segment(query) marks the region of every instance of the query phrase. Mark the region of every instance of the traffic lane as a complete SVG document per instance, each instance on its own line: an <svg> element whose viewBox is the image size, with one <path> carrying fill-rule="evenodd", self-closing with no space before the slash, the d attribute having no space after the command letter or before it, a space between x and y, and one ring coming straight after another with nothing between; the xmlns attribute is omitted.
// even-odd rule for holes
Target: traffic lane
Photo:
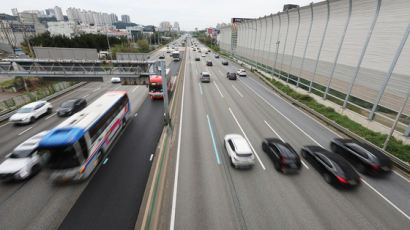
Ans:
<svg viewBox="0 0 410 230"><path fill-rule="evenodd" d="M56 229L70 209L82 191L86 186L88 181L77 185L57 186L53 185L48 178L48 173L44 171L29 180L19 183L2 183L0 187L0 214L0 223L5 223L5 229L24 229L28 228L39 229ZM129 86L122 86L128 91L130 98L135 98L139 94L144 94L147 99L147 90L142 87L137 87L137 91ZM131 103L131 114L135 114L138 108L136 103Z"/></svg>
<svg viewBox="0 0 410 230"><path fill-rule="evenodd" d="M151 164L150 155L154 153L163 127L163 105L162 101L146 98L138 112L138 116L134 118L112 150L106 163L99 169L59 227L59 229L133 229L142 199Z"/></svg>
<svg viewBox="0 0 410 230"><path fill-rule="evenodd" d="M63 101L73 98L78 98L87 96L88 103L90 103L89 97L92 101L93 100L101 95L105 92L107 88L100 86L98 91L92 92L93 86L81 89L66 94L51 102L53 106L53 113L45 115L38 119L35 123L27 125L22 125L16 126L10 123L6 126L0 127L0 134L2 137L0 141L1 148L0 152L0 157L5 156L9 152L13 150L13 148L30 137L44 130L50 129L50 127L53 127L63 120L61 118L55 115L56 109L60 106Z"/></svg>
<svg viewBox="0 0 410 230"><path fill-rule="evenodd" d="M252 111L253 116L254 116L259 113L254 114L256 113L254 112L259 110L253 109L251 105L254 105L255 103L256 102L252 102L248 104L250 105L244 106L246 111ZM372 198L376 201L379 200L379 202L384 203L379 197L374 197ZM254 118L255 121L259 121L268 118ZM389 208L391 209L391 207L385 207L380 209L383 210L389 210ZM255 128L255 130L261 130L262 127L257 127L259 128ZM367 191L362 194L364 194L371 193L371 191ZM339 198L335 198L341 200L343 203L343 197ZM243 104L244 100L245 99L241 99L241 104ZM362 210L362 213L367 212L366 208L365 210ZM247 120L249 123L250 119L248 118L247 118L243 120ZM350 213L350 211L346 209L346 213ZM373 223L373 221L369 221L368 224ZM246 128L247 123L245 122L244 121L245 125L244 125ZM328 187L327 183L326 185L325 183L324 186ZM258 138L260 143L260 140L263 138ZM234 92L231 92L231 94L234 94ZM266 108L266 106L263 106L263 108ZM356 200L355 202L361 202ZM370 220L373 218L369 218ZM368 227L370 226L372 225L368 225ZM229 95L228 93L225 94ZM242 111L243 113L245 112L243 111ZM240 115L237 116L240 117ZM258 140L255 141L258 142ZM261 158L263 158L262 155ZM310 191L312 191L311 188ZM372 193L373 195L375 194L373 193ZM377 218L374 219L377 220ZM335 220L331 221L334 222L334 221ZM222 86L221 89L223 88ZM275 116L270 116L273 117ZM253 136L255 135L250 135ZM309 143L312 144L314 143ZM238 119L240 119L239 117ZM254 124L253 126L255 126ZM307 139L306 137L305 139ZM319 179L321 179L320 177ZM371 210L373 210L372 208ZM339 214L338 216L340 216ZM349 217L348 219L350 219ZM259 145L260 147L260 144ZM393 212L394 214L394 211ZM403 222L402 223L403 225Z"/></svg>
<svg viewBox="0 0 410 230"><path fill-rule="evenodd" d="M198 79L193 76L192 68L192 64L187 60L188 70L185 74L185 88L184 107L182 125L179 173L178 183L175 223L175 229L237 229L235 223L235 216L232 215L232 205L229 193L225 188L224 176L218 163L219 157L213 146L212 136L214 126L211 121L207 122L209 117L203 103L203 99L198 88Z"/></svg>

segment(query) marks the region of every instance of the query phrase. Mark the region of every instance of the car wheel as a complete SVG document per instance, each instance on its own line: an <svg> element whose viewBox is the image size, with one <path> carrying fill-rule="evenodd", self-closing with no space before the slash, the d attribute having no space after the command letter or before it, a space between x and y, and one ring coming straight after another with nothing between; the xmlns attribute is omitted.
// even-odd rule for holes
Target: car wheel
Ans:
<svg viewBox="0 0 410 230"><path fill-rule="evenodd" d="M274 165L275 169L279 172L281 172L281 168L279 162L278 161L274 161Z"/></svg>
<svg viewBox="0 0 410 230"><path fill-rule="evenodd" d="M35 122L35 118L33 117L31 117L30 120L29 124L30 123L31 124Z"/></svg>
<svg viewBox="0 0 410 230"><path fill-rule="evenodd" d="M231 161L230 159L232 167L236 168L236 167L233 162L231 157Z"/></svg>
<svg viewBox="0 0 410 230"><path fill-rule="evenodd" d="M52 112L52 108L48 108L47 110L47 114L51 114Z"/></svg>
<svg viewBox="0 0 410 230"><path fill-rule="evenodd" d="M332 183L332 179L330 175L330 174L325 172L325 173L322 174L323 177L326 182L326 183L331 184Z"/></svg>
<svg viewBox="0 0 410 230"><path fill-rule="evenodd" d="M306 159L307 155L305 151L303 149L301 152L302 157Z"/></svg>

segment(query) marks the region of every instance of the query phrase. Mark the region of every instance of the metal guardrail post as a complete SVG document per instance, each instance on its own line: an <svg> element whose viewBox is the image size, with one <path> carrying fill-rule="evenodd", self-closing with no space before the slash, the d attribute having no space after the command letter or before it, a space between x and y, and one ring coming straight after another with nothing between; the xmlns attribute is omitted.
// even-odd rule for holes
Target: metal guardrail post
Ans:
<svg viewBox="0 0 410 230"><path fill-rule="evenodd" d="M287 15L287 27L286 31L285 42L283 50L281 63L280 72L279 79L281 75L282 75L283 69L283 64L286 48L288 36L289 26L289 13L290 12L286 11Z"/></svg>
<svg viewBox="0 0 410 230"><path fill-rule="evenodd" d="M289 81L290 73L293 62L295 49L296 47L297 40L300 26L300 11L298 6L297 10L298 14L298 23L297 30L296 34L293 48L291 61L288 69L287 80L288 83Z"/></svg>
<svg viewBox="0 0 410 230"><path fill-rule="evenodd" d="M404 35L394 57L391 65L386 75L385 80L377 96L376 100L370 113L368 118L369 120L373 120L377 107L386 88L389 80L402 51L405 44L409 35L410 29L410 23L409 23L406 30Z"/></svg>
<svg viewBox="0 0 410 230"><path fill-rule="evenodd" d="M326 0L327 6L327 18L324 31L323 34L320 46L318 52L317 59L315 65L314 70L312 74L312 79L309 86L309 93L311 93L312 89L312 87L315 77L318 65L321 52L325 38L328 26L329 19L330 15L330 11L329 0Z"/></svg>
<svg viewBox="0 0 410 230"><path fill-rule="evenodd" d="M275 41L276 47L276 53L275 57L274 66L273 76L274 76L274 72L276 72L276 68L278 53L280 41L280 37L281 25L281 20L280 13L278 13L279 23L278 37L276 43Z"/></svg>
<svg viewBox="0 0 410 230"><path fill-rule="evenodd" d="M353 87L359 72L361 64L367 49L373 31L376 24L379 13L380 12L381 0L378 0L377 5L377 6L373 20L373 21L369 30L365 43L358 61L358 63L353 76L347 93L342 108L345 109L348 103L349 98Z"/></svg>
<svg viewBox="0 0 410 230"><path fill-rule="evenodd" d="M304 62L306 55L308 45L312 28L314 16L313 11L313 3L310 4L311 8L311 21L308 33L307 39L305 45L303 57L301 63L301 65L299 70L298 79L296 85L296 87L299 87L300 81L301 76L304 64Z"/></svg>
<svg viewBox="0 0 410 230"><path fill-rule="evenodd" d="M344 40L347 29L350 22L350 20L352 12L352 0L349 0L349 9L348 16L344 29L341 40L340 39L339 45L335 58L331 72L329 76L329 78L327 86L324 94L323 99L327 99L327 95L329 91L329 88L331 84L332 79L334 75L335 70L340 52L343 45Z"/></svg>

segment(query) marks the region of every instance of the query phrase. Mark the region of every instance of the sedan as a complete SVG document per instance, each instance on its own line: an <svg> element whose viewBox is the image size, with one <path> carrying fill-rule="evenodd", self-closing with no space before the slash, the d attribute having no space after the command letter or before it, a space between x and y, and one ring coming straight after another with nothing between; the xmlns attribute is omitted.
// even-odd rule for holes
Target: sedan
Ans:
<svg viewBox="0 0 410 230"><path fill-rule="evenodd" d="M207 60L206 63L207 66L212 66L213 65L211 60Z"/></svg>
<svg viewBox="0 0 410 230"><path fill-rule="evenodd" d="M352 163L359 172L364 173L376 175L391 172L392 168L392 163L391 159L382 152L374 147L364 143L357 142L347 139L336 138L331 141L330 147L331 146L332 151L339 154Z"/></svg>
<svg viewBox="0 0 410 230"><path fill-rule="evenodd" d="M75 113L79 111L80 111L87 106L87 103L85 99L79 98L81 99L71 99L64 102L62 104L57 110L57 115L61 117L66 116L70 116Z"/></svg>
<svg viewBox="0 0 410 230"><path fill-rule="evenodd" d="M200 57L195 57L195 61L200 61Z"/></svg>
<svg viewBox="0 0 410 230"><path fill-rule="evenodd" d="M112 77L111 79L111 83L121 83L121 79L118 77Z"/></svg>
<svg viewBox="0 0 410 230"><path fill-rule="evenodd" d="M348 162L337 154L330 152L323 148L318 146L304 146L301 151L301 155L321 174L326 182L330 184L337 184L345 186L356 186L361 183L361 179L357 173Z"/></svg>
<svg viewBox="0 0 410 230"><path fill-rule="evenodd" d="M206 54L204 53L200 56L202 57L206 57Z"/></svg>
<svg viewBox="0 0 410 230"><path fill-rule="evenodd" d="M238 75L242 77L246 77L246 75L247 75L245 70L243 69L239 69L237 72Z"/></svg>
<svg viewBox="0 0 410 230"><path fill-rule="evenodd" d="M0 179L4 181L17 180L23 180L28 178L39 172L45 162L45 156L40 156L38 153L38 145L42 137L47 134L48 131L43 131L30 138L19 145L10 153L6 156L6 160L0 164Z"/></svg>
<svg viewBox="0 0 410 230"><path fill-rule="evenodd" d="M236 80L237 78L237 77L236 73L232 72L228 72L227 74L227 78L230 80Z"/></svg>
<svg viewBox="0 0 410 230"><path fill-rule="evenodd" d="M213 56L217 59L220 57L218 56L220 55L216 54Z"/></svg>
<svg viewBox="0 0 410 230"><path fill-rule="evenodd" d="M301 160L299 156L296 152L291 146L291 145L280 140L275 138L266 138L262 143L262 148L265 153L272 159L275 169L279 172L285 173L288 172L298 172L301 168Z"/></svg>
<svg viewBox="0 0 410 230"><path fill-rule="evenodd" d="M224 60L222 60L221 64L222 62L222 65L228 65L228 61Z"/></svg>
<svg viewBox="0 0 410 230"><path fill-rule="evenodd" d="M159 56L159 59L165 59L165 56L163 54Z"/></svg>
<svg viewBox="0 0 410 230"><path fill-rule="evenodd" d="M28 124L32 123L37 119L43 115L48 114L52 112L52 105L46 101L36 101L38 102L33 102L26 105L22 107L13 115L9 119L11 123L18 124Z"/></svg>
<svg viewBox="0 0 410 230"><path fill-rule="evenodd" d="M225 147L229 157L232 165L236 168L243 167L250 167L254 166L255 162L254 159L255 157L253 152L245 138L238 134L229 134L224 137L224 147Z"/></svg>

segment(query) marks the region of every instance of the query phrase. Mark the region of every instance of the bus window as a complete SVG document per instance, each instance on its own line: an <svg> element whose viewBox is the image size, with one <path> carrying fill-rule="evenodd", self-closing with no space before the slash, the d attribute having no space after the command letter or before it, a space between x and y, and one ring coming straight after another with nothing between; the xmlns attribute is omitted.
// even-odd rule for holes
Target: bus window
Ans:
<svg viewBox="0 0 410 230"><path fill-rule="evenodd" d="M79 141L79 142L81 149L81 150L83 154L84 159L87 159L89 154L88 152L88 148L84 137L82 137Z"/></svg>

